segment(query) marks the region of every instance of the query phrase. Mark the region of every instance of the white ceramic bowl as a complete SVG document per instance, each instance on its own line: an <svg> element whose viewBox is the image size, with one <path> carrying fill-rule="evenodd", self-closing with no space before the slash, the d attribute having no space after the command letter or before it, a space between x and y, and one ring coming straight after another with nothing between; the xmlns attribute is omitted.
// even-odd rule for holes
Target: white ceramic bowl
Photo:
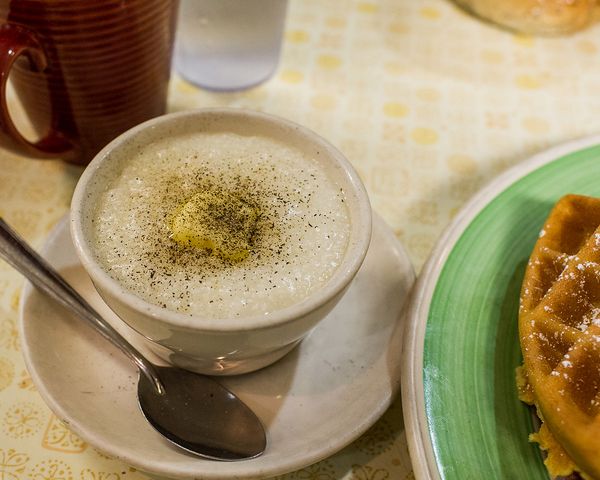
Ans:
<svg viewBox="0 0 600 480"><path fill-rule="evenodd" d="M236 374L256 370L276 361L292 349L338 302L363 262L370 242L371 230L371 208L366 191L354 169L339 151L315 133L290 121L262 113L233 109L204 109L164 115L146 122L124 133L105 147L92 161L82 175L75 190L71 207L71 232L77 254L102 298L122 320L146 338L149 347L165 360L184 368L207 374ZM319 158L322 166L330 177L344 189L351 223L348 245L342 261L325 286L298 303L266 315L225 319L217 319L190 315L169 310L146 301L121 285L96 258L91 240L91 222L99 195L106 187L111 171L118 167L115 154L126 145L148 143L153 139L183 131L201 131L207 125L227 131L256 131L301 148L309 155Z"/></svg>

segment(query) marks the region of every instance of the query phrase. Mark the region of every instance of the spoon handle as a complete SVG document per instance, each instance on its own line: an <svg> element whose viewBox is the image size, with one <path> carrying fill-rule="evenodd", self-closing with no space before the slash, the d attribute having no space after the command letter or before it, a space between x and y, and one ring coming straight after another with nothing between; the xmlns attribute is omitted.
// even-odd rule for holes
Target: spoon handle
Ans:
<svg viewBox="0 0 600 480"><path fill-rule="evenodd" d="M158 394L164 394L164 389L153 364L148 361L142 354L129 343L107 322L41 257L0 217L0 256L23 275L35 286L68 309L84 319L105 338L110 341L134 362L142 373L147 377Z"/></svg>

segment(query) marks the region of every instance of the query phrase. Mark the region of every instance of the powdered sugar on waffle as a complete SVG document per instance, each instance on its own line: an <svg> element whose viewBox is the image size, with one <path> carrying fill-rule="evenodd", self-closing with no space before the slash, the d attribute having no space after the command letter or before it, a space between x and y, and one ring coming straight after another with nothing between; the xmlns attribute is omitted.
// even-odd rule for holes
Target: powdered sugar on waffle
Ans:
<svg viewBox="0 0 600 480"><path fill-rule="evenodd" d="M582 322L576 326L580 331L584 332L588 329L591 324L595 326L600 327L600 308L595 307L587 314L582 317Z"/></svg>

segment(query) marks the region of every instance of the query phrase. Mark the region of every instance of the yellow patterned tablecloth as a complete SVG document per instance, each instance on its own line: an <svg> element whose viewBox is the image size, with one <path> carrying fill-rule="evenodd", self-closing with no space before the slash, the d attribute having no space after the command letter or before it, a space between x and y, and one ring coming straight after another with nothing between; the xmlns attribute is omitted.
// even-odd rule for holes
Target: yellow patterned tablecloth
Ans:
<svg viewBox="0 0 600 480"><path fill-rule="evenodd" d="M502 31L470 17L445 0L291 0L281 65L275 77L258 88L236 94L217 94L199 90L175 76L171 83L169 107L171 111L210 106L246 107L282 115L314 129L342 150L359 171L368 189L374 209L383 216L406 247L418 271L442 230L475 191L508 167L549 146L600 131L600 24L567 38L531 38ZM25 369L21 356L16 325L22 278L0 260L0 480L119 480L146 478L142 473L107 457L71 434L43 404ZM0 155L0 214L34 245L39 248L51 228L68 210L71 194L82 169L57 162L24 159L3 151ZM370 480L413 478L403 427L401 405L399 397L379 422L362 437L335 456L280 478L315 480L345 479ZM11 105L18 112L20 108L13 97Z"/></svg>

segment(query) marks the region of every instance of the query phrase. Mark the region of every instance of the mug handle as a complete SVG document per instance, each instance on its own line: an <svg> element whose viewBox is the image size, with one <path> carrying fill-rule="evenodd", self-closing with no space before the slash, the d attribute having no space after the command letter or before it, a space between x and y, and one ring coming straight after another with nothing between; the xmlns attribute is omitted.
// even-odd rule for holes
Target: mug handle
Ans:
<svg viewBox="0 0 600 480"><path fill-rule="evenodd" d="M75 145L62 134L51 127L47 135L34 143L23 137L14 124L10 116L7 103L7 84L10 71L17 58L23 54L29 59L30 67L33 71L43 72L47 66L47 58L40 43L33 33L20 25L10 24L1 24L0 29L0 145L18 154L23 154L34 157L45 158L70 158L75 152ZM55 120L50 125L56 125Z"/></svg>

